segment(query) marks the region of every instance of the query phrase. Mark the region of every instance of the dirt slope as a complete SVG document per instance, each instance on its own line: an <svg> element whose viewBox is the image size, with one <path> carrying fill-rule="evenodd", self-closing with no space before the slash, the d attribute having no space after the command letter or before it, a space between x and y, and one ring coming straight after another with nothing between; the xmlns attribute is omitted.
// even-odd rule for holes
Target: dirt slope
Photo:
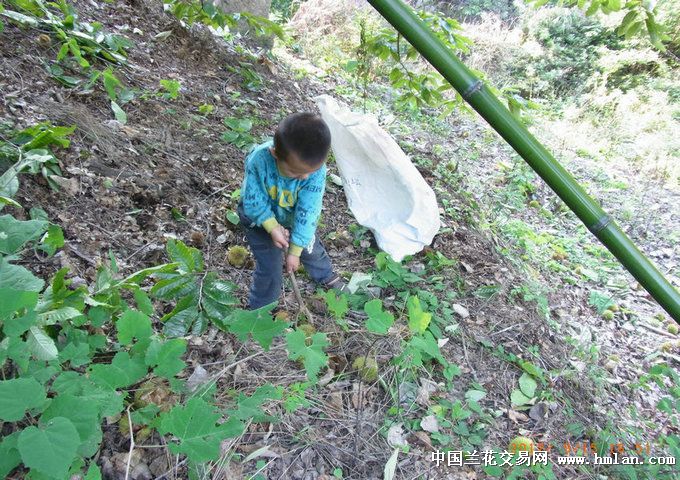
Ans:
<svg viewBox="0 0 680 480"><path fill-rule="evenodd" d="M284 65L253 64L265 82L259 91L244 89L242 77L229 68L250 60L200 28L186 29L163 11L160 2L138 0L129 2L74 2L83 20L101 22L108 31L124 33L134 42L127 65L115 71L126 85L141 92L126 108L128 124L115 122L102 88L84 96L63 87L50 78L41 62L54 60L58 46L39 43L34 32L7 25L0 37L0 119L20 128L45 120L77 127L70 149L57 152L67 180L60 192L51 191L39 176L24 176L17 200L24 206L40 206L65 230L66 248L53 259L34 258L24 263L44 278L66 265L75 276L92 283L97 265L112 249L124 274L164 261L164 242L175 237L202 249L208 268L236 282L245 296L251 271L232 268L225 260L227 246L245 243L242 234L224 218L235 206L229 195L241 185L243 152L218 138L225 129L221 119L228 116L258 118L253 133L267 137L278 120L292 111L313 110L313 96L333 91L333 85L294 79ZM432 247L460 262L444 273L446 289L461 281L469 293L494 282L503 285L500 293L487 299L469 294L457 300L470 314L459 319L460 335L442 347L447 358L462 367L454 390L438 393L453 403L475 384L489 392L480 402L492 415L484 447L503 447L519 432L565 441L565 402L580 406L575 414L587 425L598 425L586 375L554 376L552 387L559 393L541 417L518 416L510 410L509 398L522 371L501 358L497 349L529 360L529 347L540 348L540 366L546 370L561 369L570 349L536 312L533 304L509 297L508 292L523 279L497 252L492 240L461 220L446 219L452 230L439 236ZM279 405L267 413L282 415L281 423L252 427L241 439L224 445L224 451L247 454L269 444L267 479L329 479L334 468L341 467L347 479L378 479L392 451L379 431L392 400L383 386L403 389L395 369L386 364L395 352L394 342L386 341L375 347L384 366L383 383L364 384L348 372L351 359L372 347L372 340L357 328L344 335L321 310L318 329L332 333L334 341L329 353L336 378L315 392L310 406L288 416ZM191 339L187 362L214 373L231 364L219 384L220 391L251 391L265 381L285 386L304 380L304 373L278 348L264 355L257 344L243 344L212 328L205 336ZM346 231L352 223L341 189L330 185L326 195L322 234L339 271L366 271L373 268L373 258L342 235L328 234ZM433 449L427 435L409 437L412 448L399 464L398 478L477 478L472 467L438 470L429 458ZM163 448L137 449L138 478L182 478L184 470ZM106 427L99 462L108 478L123 478L129 443L113 424ZM246 478L256 470L253 461L220 466L214 472L214 478ZM176 79L183 85L177 101L157 97L160 79ZM217 106L214 114L198 115L198 107L206 102ZM580 478L576 472L562 466L558 478ZM470 201L449 191L447 197L463 205ZM434 182L435 173L423 168L424 177ZM162 441L156 434L146 442L156 446ZM166 39L153 39L160 32L172 32ZM387 291L384 299L388 306L395 292ZM296 310L288 296L283 305Z"/></svg>

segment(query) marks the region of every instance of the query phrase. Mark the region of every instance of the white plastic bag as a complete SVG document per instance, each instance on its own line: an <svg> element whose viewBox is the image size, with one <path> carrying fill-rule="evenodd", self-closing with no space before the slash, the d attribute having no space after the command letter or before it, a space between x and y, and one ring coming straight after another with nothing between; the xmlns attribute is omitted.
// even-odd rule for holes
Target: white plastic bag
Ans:
<svg viewBox="0 0 680 480"><path fill-rule="evenodd" d="M379 126L376 118L371 115L355 113L328 95L323 95L315 98L323 119L329 126L332 138L332 148L342 180L348 204L358 223L370 229L373 233L380 248L391 255L394 260L401 261L404 256L419 252L426 245L430 244L440 225L439 213L435 194L393 138Z"/></svg>

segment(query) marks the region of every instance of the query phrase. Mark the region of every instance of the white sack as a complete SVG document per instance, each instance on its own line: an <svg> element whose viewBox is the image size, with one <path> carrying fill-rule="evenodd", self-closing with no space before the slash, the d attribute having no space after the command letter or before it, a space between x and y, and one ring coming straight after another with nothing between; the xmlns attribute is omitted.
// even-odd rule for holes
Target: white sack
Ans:
<svg viewBox="0 0 680 480"><path fill-rule="evenodd" d="M342 180L348 204L358 223L370 229L373 233L380 248L391 255L394 260L401 261L404 256L417 253L426 245L430 244L441 224L435 194L393 138L379 126L375 116L356 113L326 94L315 98L323 118L330 128L332 139L332 148Z"/></svg>

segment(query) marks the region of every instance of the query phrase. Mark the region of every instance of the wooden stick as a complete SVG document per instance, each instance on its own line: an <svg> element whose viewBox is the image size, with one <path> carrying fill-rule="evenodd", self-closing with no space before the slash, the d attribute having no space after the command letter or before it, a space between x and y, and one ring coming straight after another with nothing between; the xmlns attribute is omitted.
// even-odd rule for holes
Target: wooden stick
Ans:
<svg viewBox="0 0 680 480"><path fill-rule="evenodd" d="M660 335L675 339L678 339L678 336L673 334L669 332L655 327L644 322L639 322L638 325L651 331Z"/></svg>
<svg viewBox="0 0 680 480"><path fill-rule="evenodd" d="M300 311L306 315L309 324L313 324L313 317L302 297L300 292L294 272L289 272L289 277L291 281L293 287L293 291L297 301L300 307Z"/></svg>

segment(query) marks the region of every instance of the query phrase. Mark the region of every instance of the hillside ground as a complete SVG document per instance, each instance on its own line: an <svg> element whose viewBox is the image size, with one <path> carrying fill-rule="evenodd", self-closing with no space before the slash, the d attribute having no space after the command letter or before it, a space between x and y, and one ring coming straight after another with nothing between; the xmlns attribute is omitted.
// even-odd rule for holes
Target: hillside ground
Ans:
<svg viewBox="0 0 680 480"><path fill-rule="evenodd" d="M479 450L505 448L517 434L555 444L611 441L656 443L662 435L678 434L676 421L656 408L660 390L638 386L638 381L656 361L677 362L676 354L659 350L662 342L675 341L653 317L662 312L525 166L479 118L458 111L444 121L427 114L409 116L395 112L377 90L368 107L399 141L437 193L445 226L430 248L405 262L405 270L422 276L415 286L448 334L441 353L459 369L450 389L429 370L389 364L397 352L389 337L377 341L359 327L360 312L343 333L306 281L305 294L315 313L315 328L331 335L331 368L308 395L309 404L289 414L277 403L266 411L281 421L254 425L242 436L222 444L223 460L212 465L211 478L326 479L378 479L393 450L395 425L403 427L409 447L400 455L395 479L484 478L488 473L474 466L444 468L431 460L433 450L473 445ZM246 244L243 232L226 218L235 209L245 151L221 139L227 117L249 118L255 141L270 136L277 121L293 111L315 110L313 97L326 92L360 109L364 98L347 79L299 73L308 59L288 48L274 59L213 36L201 26L184 27L155 1L73 2L82 20L101 22L105 29L126 35L133 43L126 65L117 70L118 77L138 95L126 105L127 124L115 121L106 95L100 87L86 93L59 85L44 68L57 56L57 46L40 41L35 31L8 24L0 36L0 124L6 133L42 122L77 126L70 147L57 152L65 177L56 192L39 176L23 175L17 202L42 209L65 230L66 247L53 258L26 258L22 263L44 279L66 265L77 282L94 282L97 268L111 250L123 275L163 262L165 241L175 237L202 250L207 268L237 283L241 300L245 298L253 265L236 269L226 261L228 247ZM622 223L644 250L677 282L680 251L678 245L679 193L651 179L640 182L633 171L612 170L583 155L550 123L536 122L535 133L557 148L556 153L614 214L633 210ZM191 369L219 375L218 396L252 391L265 381L289 387L304 380L304 372L275 343L269 352L211 327L205 335L190 338L186 360ZM376 248L369 233L357 225L347 207L342 188L329 182L319 231L338 270L349 278L354 272L375 273ZM183 461L168 454L161 436L154 434L135 449L133 478L184 478ZM111 418L97 460L106 478L124 478L130 440ZM606 466L586 468L553 464L551 468L511 473L505 478L537 478L584 479L617 474ZM510 402L527 361L543 379L536 399L522 406ZM446 425L436 435L420 427L424 416L453 405L463 406L470 420ZM361 382L350 363L368 350L375 351L380 367L378 380ZM614 298L621 308L611 322L600 317L590 294L595 288ZM397 310L401 291L389 284L382 289L384 306ZM164 96L159 81L171 79L182 85L176 98ZM298 308L287 284L283 305L294 316ZM517 194L528 182L535 187L530 200ZM28 218L27 211L15 209L16 218ZM396 405L405 407L397 416L390 412ZM539 207L526 208L527 201L537 200ZM209 114L198 108L212 104Z"/></svg>

